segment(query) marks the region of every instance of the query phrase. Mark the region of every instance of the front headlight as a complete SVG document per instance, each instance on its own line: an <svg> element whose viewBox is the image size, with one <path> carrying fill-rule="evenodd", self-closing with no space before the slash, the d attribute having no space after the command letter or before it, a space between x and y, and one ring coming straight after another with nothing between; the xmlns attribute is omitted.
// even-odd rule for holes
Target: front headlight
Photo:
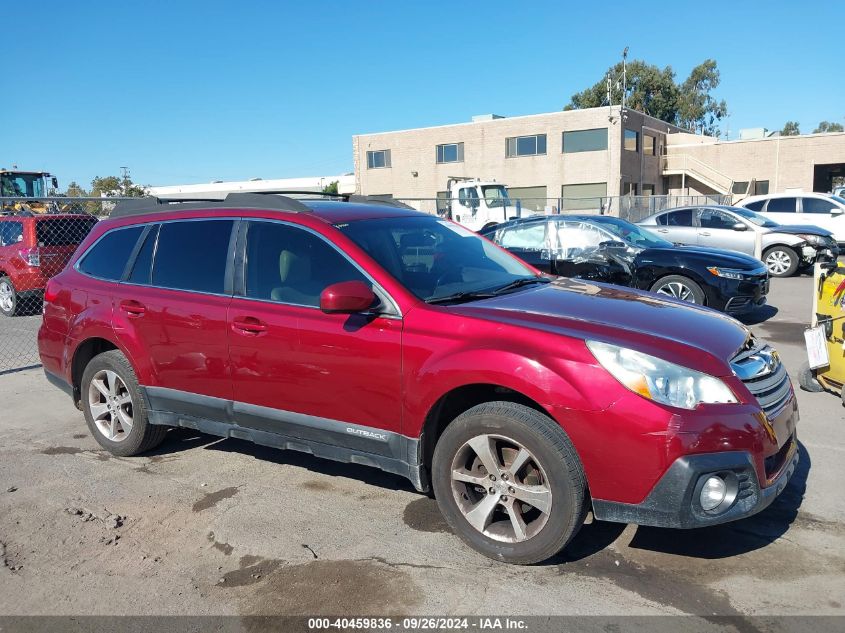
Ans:
<svg viewBox="0 0 845 633"><path fill-rule="evenodd" d="M825 244L826 240L823 236L816 235L810 234L799 234L798 236L806 241L811 244L819 246Z"/></svg>
<svg viewBox="0 0 845 633"><path fill-rule="evenodd" d="M707 270L712 274L716 276L730 279L741 280L745 278L745 273L742 271L732 269L716 267L708 267Z"/></svg>
<svg viewBox="0 0 845 633"><path fill-rule="evenodd" d="M690 410L695 409L699 403L737 403L736 397L721 379L677 365L637 351L597 341L586 341L588 348L602 366L628 389L644 397L663 404Z"/></svg>

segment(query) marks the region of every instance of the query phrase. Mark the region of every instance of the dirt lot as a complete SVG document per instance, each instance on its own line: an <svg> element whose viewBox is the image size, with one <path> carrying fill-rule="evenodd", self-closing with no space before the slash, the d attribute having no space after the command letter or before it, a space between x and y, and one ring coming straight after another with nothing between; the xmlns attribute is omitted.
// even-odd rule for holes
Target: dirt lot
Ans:
<svg viewBox="0 0 845 633"><path fill-rule="evenodd" d="M176 430L154 454L136 458L115 458L100 450L68 398L45 381L37 368L0 376L0 614L667 614L690 613L706 615L844 614L845 578L845 410L834 395L800 393L802 460L796 475L779 501L759 516L727 526L686 532L599 523L587 525L564 555L544 565L526 568L497 564L471 551L445 528L433 501L414 492L406 481L366 468L336 463ZM753 329L778 347L794 379L804 357L802 329L809 315L810 278L774 280L767 320ZM756 620L748 620L741 630L755 631Z"/></svg>

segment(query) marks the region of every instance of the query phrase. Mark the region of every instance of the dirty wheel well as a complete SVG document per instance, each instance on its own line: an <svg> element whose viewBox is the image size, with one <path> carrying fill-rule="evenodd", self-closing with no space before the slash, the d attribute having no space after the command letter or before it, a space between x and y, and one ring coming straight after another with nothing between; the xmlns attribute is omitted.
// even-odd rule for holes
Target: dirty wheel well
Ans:
<svg viewBox="0 0 845 633"><path fill-rule="evenodd" d="M82 376L88 363L96 356L106 351L118 349L117 346L110 341L100 338L94 338L84 341L77 349L73 357L71 376L74 396L74 402L78 404L81 397L81 384Z"/></svg>
<svg viewBox="0 0 845 633"><path fill-rule="evenodd" d="M474 384L457 388L442 396L429 412L424 423L422 438L422 457L427 479L429 473L435 446L438 439L444 430L457 416L477 405L485 402L502 401L518 403L538 411L544 415L548 415L547 411L536 402L521 393L505 387L491 384Z"/></svg>

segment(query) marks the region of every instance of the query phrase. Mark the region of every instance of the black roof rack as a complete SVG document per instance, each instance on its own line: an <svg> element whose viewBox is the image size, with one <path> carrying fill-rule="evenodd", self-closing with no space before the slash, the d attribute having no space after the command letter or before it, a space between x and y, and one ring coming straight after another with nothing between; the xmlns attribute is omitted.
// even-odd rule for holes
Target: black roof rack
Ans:
<svg viewBox="0 0 845 633"><path fill-rule="evenodd" d="M336 194L319 192L281 190L279 191L244 192L229 193L224 199L203 197L164 199L150 196L118 202L110 214L112 218L139 215L153 212L173 210L176 204L179 209L229 208L234 207L284 211L291 212L313 212L301 199L289 197L289 195L310 195L337 199L344 202L373 204L415 210L410 206L397 200L351 194Z"/></svg>

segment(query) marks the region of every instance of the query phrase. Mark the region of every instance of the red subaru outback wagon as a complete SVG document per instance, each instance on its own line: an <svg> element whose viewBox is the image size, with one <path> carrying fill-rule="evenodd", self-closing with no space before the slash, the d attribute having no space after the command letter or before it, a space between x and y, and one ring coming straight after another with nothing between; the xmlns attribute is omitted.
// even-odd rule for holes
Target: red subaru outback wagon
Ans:
<svg viewBox="0 0 845 633"><path fill-rule="evenodd" d="M640 291L575 280L549 279L487 240L449 221L377 201L299 200L278 195L232 194L223 202L168 204L149 199L119 207L93 230L63 272L49 281L39 346L48 379L71 394L101 446L123 457L148 451L162 441L170 425L383 469L408 478L418 491L432 490L447 522L470 546L495 559L524 564L544 560L564 548L592 510L596 519L681 528L707 526L746 517L766 507L783 490L797 463L797 406L791 382L776 352L731 318L711 310Z"/></svg>

